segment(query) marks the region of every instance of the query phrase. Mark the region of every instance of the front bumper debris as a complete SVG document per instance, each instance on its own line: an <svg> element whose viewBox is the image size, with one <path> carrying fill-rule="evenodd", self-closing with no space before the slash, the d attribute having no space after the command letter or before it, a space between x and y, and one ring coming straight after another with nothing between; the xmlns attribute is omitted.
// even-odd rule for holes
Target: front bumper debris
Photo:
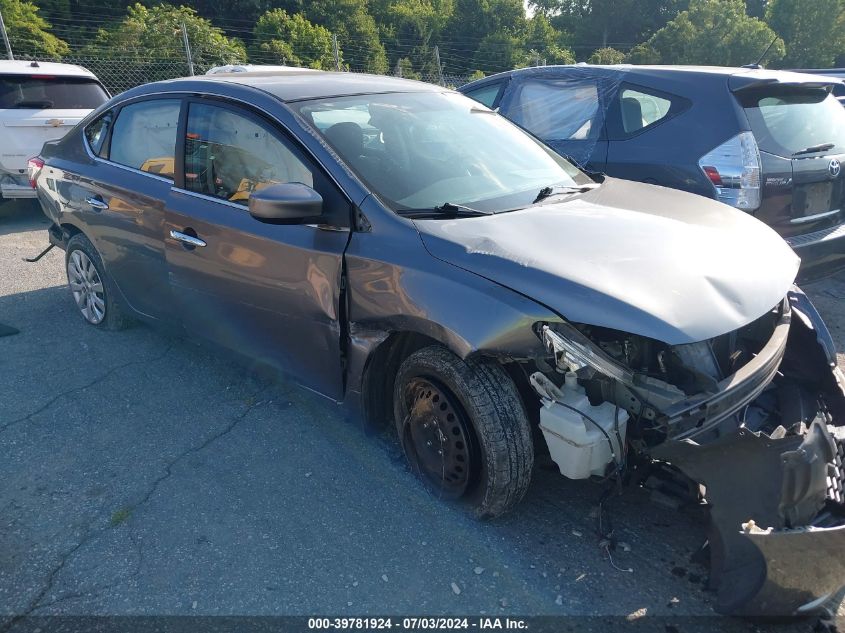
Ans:
<svg viewBox="0 0 845 633"><path fill-rule="evenodd" d="M709 543L711 558L711 587L717 589L716 609L723 613L742 615L792 615L811 612L845 585L845 507L842 503L843 470L842 459L845 434L819 415L804 433L795 435L755 433L743 428L710 443L699 445L689 440L670 442L653 449L652 457L671 463L686 475L706 487L705 498L710 507Z"/></svg>

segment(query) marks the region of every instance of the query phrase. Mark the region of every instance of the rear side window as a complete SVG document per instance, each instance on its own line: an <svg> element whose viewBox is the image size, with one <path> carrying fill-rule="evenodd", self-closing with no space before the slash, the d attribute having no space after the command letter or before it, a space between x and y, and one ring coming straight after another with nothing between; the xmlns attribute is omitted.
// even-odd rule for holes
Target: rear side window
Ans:
<svg viewBox="0 0 845 633"><path fill-rule="evenodd" d="M634 133L657 122L666 117L669 113L672 103L669 99L653 94L625 87L620 94L620 104L623 129L626 134Z"/></svg>
<svg viewBox="0 0 845 633"><path fill-rule="evenodd" d="M489 84L482 87L467 91L463 93L467 96L481 103L489 108L492 108L498 96L503 84L499 82L493 84Z"/></svg>
<svg viewBox="0 0 845 633"><path fill-rule="evenodd" d="M759 147L761 151L785 157L789 157L808 148L832 144L830 148L823 149L827 153L841 153L845 148L845 108L831 95L821 89L789 89L771 90L741 95L740 99Z"/></svg>
<svg viewBox="0 0 845 633"><path fill-rule="evenodd" d="M597 83L592 80L532 79L526 81L519 87L514 101L507 113L508 117L537 136L545 140L576 140L596 138L600 135L603 119L601 110Z"/></svg>
<svg viewBox="0 0 845 633"><path fill-rule="evenodd" d="M181 102L177 99L158 99L130 104L121 108L115 121L109 149L109 159L114 162L173 180L174 174L176 141Z"/></svg>
<svg viewBox="0 0 845 633"><path fill-rule="evenodd" d="M0 75L0 109L96 109L108 99L107 93L96 81L86 78L65 77L44 75Z"/></svg>
<svg viewBox="0 0 845 633"><path fill-rule="evenodd" d="M296 182L314 187L313 174L284 141L267 128L251 118L222 107L195 103L190 105L187 124L185 150L185 188L191 191L246 205L252 192L273 184Z"/></svg>

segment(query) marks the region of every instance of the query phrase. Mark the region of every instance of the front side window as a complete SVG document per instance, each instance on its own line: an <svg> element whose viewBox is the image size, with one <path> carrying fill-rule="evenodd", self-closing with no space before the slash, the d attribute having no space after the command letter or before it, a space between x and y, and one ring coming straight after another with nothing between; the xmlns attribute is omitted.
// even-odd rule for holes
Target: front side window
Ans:
<svg viewBox="0 0 845 633"><path fill-rule="evenodd" d="M127 105L120 109L115 122L109 149L109 160L133 168L173 180L174 176L175 152L181 101L177 99L157 99Z"/></svg>
<svg viewBox="0 0 845 633"><path fill-rule="evenodd" d="M572 186L592 183L590 179L567 161L503 117L479 106L472 100L455 93L424 92L420 93L378 94L310 100L291 104L325 139L343 160L388 206L397 211L428 209L447 203L469 205L480 210L498 212L529 206L543 187L555 185Z"/></svg>
<svg viewBox="0 0 845 633"><path fill-rule="evenodd" d="M189 106L187 123L185 149L185 189L247 206L250 193L273 184L288 183L300 183L314 187L313 174L280 137L252 118L219 106L195 103Z"/></svg>
<svg viewBox="0 0 845 633"><path fill-rule="evenodd" d="M603 113L600 107L598 86L596 80L530 79L520 85L515 95L515 99L508 109L508 117L540 138L551 141L595 139L599 137L603 121Z"/></svg>
<svg viewBox="0 0 845 633"><path fill-rule="evenodd" d="M626 134L631 134L643 129L661 120L667 116L672 105L672 101L657 95L625 87L620 94L620 101L623 129Z"/></svg>
<svg viewBox="0 0 845 633"><path fill-rule="evenodd" d="M110 130L112 126L114 118L114 113L110 110L101 116L85 128L85 137L91 151L96 155L102 157L106 155L106 144Z"/></svg>

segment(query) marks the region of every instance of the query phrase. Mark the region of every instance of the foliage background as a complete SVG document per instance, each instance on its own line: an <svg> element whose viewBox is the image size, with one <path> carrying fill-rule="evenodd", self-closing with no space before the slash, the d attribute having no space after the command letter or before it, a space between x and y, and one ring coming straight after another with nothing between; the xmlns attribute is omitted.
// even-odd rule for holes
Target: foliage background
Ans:
<svg viewBox="0 0 845 633"><path fill-rule="evenodd" d="M181 29L185 25L198 72L213 65L244 62L298 65L329 70L337 65L347 70L397 74L430 80L460 80L529 65L584 62L740 65L757 61L768 47L764 63L773 68L819 68L845 66L845 0L529 0L528 11L521 0L192 0L189 6L149 0L0 0L0 7L16 55L43 58L93 61L107 71L108 64L132 61L141 81L187 73Z"/></svg>

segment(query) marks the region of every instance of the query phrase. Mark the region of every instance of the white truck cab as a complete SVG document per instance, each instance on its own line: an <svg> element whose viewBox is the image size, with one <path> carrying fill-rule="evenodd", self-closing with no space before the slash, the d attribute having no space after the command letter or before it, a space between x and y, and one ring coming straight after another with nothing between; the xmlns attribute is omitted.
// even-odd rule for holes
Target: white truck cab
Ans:
<svg viewBox="0 0 845 633"><path fill-rule="evenodd" d="M15 60L1 60L0 65L0 198L36 198L36 191L30 186L27 170L28 159L39 154L44 142L61 138L90 112L108 99L109 94L93 73L82 67L69 64Z"/></svg>

